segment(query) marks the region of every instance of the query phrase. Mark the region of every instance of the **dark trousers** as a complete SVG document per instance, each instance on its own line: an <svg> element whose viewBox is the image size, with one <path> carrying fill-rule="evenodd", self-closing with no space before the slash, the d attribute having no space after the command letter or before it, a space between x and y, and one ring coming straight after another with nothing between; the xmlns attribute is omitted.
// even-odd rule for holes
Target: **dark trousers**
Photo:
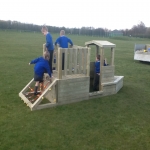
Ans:
<svg viewBox="0 0 150 150"><path fill-rule="evenodd" d="M52 50L48 52L50 53L50 55L49 64L51 73L53 73L52 66L53 54L53 50Z"/></svg>
<svg viewBox="0 0 150 150"><path fill-rule="evenodd" d="M94 80L93 89L94 91L98 91L99 89L99 80L100 74L99 76L96 72L94 75Z"/></svg>
<svg viewBox="0 0 150 150"><path fill-rule="evenodd" d="M64 70L64 65L65 57L65 53L62 53L62 70Z"/></svg>

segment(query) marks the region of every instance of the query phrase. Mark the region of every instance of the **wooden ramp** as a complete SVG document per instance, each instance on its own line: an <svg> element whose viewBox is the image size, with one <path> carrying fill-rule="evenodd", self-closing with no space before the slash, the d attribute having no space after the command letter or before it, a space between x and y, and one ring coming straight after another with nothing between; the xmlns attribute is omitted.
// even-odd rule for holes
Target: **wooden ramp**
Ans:
<svg viewBox="0 0 150 150"><path fill-rule="evenodd" d="M52 107L56 105L56 86L58 79L54 78L51 84L48 80L45 79L44 82L44 87L43 85L44 89L42 91L41 88L38 95L34 95L33 90L34 83L35 83L33 79L31 80L19 94L19 95L24 102L25 104L26 102L27 106L29 106L31 110L35 110L40 109Z"/></svg>

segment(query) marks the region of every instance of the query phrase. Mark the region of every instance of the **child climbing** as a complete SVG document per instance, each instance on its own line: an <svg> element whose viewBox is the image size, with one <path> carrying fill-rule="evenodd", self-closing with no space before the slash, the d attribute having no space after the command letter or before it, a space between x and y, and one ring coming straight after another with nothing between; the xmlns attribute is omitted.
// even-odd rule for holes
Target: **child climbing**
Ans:
<svg viewBox="0 0 150 150"><path fill-rule="evenodd" d="M35 64L34 69L34 81L36 82L35 84L34 95L37 95L38 94L38 90L37 92L39 84L39 83L43 83L43 76L46 71L49 75L50 77L50 83L51 81L51 71L49 65L50 54L46 51L43 53L43 57L40 57L33 60L29 63L29 65L31 64Z"/></svg>

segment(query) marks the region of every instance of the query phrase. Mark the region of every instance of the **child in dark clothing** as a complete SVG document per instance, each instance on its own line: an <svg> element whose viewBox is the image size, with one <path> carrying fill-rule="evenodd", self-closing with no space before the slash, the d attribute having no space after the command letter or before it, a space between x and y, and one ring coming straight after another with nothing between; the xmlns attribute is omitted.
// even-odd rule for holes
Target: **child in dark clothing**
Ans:
<svg viewBox="0 0 150 150"><path fill-rule="evenodd" d="M95 69L94 78L94 82L93 89L94 91L98 91L99 89L98 85L99 85L100 71L100 55L97 55L95 65ZM104 64L102 65L107 66L108 65L108 63L107 65L104 58Z"/></svg>
<svg viewBox="0 0 150 150"><path fill-rule="evenodd" d="M98 91L99 80L100 72L100 55L97 55L95 65L95 69L94 78L94 82L93 89L94 91Z"/></svg>
<svg viewBox="0 0 150 150"><path fill-rule="evenodd" d="M33 60L29 63L29 65L31 64L35 64L34 69L34 81L36 81L35 86L34 95L37 95L38 93L37 91L39 83L42 83L43 81L43 76L46 70L47 72L48 73L50 77L50 82L51 80L51 71L49 65L49 61L48 63L50 56L49 54L46 50L43 54L43 57L40 57Z"/></svg>

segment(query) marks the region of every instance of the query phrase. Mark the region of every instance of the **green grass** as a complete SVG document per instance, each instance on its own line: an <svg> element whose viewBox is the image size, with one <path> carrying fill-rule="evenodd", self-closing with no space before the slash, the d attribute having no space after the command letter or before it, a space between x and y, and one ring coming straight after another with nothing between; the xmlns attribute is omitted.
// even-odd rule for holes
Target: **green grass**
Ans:
<svg viewBox="0 0 150 150"><path fill-rule="evenodd" d="M117 94L109 96L67 105L64 105L53 108L31 112L29 108L22 102L18 96L18 94L26 84L30 81L33 76L33 66L29 66L28 63L31 59L38 57L42 54L42 45L45 41L45 37L41 33L16 32L0 31L0 149L3 150L149 150L150 148L150 77L150 63L143 63L133 60L133 51L135 43L142 43L146 44L150 43L148 39L130 38L124 36L124 39L104 38L70 35L69 37L73 40L74 44L83 46L86 41L93 40L107 40L116 44L115 53L115 75L124 75L124 86ZM91 60L95 59L94 53L92 48ZM53 37L54 42L58 35L54 34ZM107 51L104 54L109 55Z"/></svg>

